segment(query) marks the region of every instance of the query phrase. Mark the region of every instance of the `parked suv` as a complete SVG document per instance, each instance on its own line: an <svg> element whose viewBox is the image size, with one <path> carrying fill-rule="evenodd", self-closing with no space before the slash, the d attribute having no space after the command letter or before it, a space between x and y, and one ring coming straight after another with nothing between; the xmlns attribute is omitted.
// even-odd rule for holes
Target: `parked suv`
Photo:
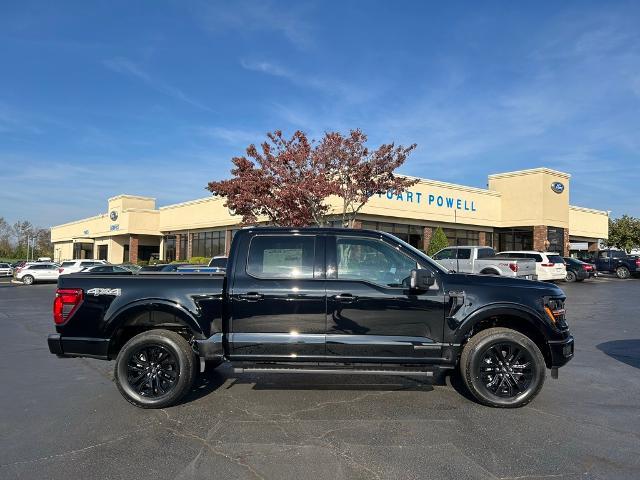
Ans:
<svg viewBox="0 0 640 480"><path fill-rule="evenodd" d="M60 275L62 275L79 272L88 267L96 265L105 265L109 263L104 260L99 260L92 259L88 260L71 260L62 262L61 266L58 270Z"/></svg>
<svg viewBox="0 0 640 480"><path fill-rule="evenodd" d="M530 251L505 251L497 254L496 257L513 258L531 258L535 260L536 264L536 269L537 279L541 281L545 281L564 280L566 276L566 267L563 259L558 253Z"/></svg>
<svg viewBox="0 0 640 480"><path fill-rule="evenodd" d="M54 263L41 262L37 263L28 264L21 268L15 275L15 279L26 285L31 285L37 282L52 281L57 281L59 274L58 269L58 265Z"/></svg>

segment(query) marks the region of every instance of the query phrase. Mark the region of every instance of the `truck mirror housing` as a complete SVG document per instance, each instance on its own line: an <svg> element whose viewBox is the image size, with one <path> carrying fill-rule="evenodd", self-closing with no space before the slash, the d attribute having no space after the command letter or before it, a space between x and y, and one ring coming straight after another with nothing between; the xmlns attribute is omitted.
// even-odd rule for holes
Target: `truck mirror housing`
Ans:
<svg viewBox="0 0 640 480"><path fill-rule="evenodd" d="M410 288L413 290L426 290L435 283L435 278L432 273L428 270L424 269L414 269L411 271L410 284Z"/></svg>

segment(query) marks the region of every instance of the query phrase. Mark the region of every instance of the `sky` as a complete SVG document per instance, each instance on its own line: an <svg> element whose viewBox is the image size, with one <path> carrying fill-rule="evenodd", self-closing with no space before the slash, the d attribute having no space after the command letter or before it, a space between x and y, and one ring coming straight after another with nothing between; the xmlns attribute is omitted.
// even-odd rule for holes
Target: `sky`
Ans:
<svg viewBox="0 0 640 480"><path fill-rule="evenodd" d="M485 188L488 174L543 166L571 173L571 204L640 217L640 2L539 1L535 2L311 1L152 1L40 2L2 0L0 6L0 216L12 222L22 218L44 227L106 212L108 197L123 193L155 197L159 206L207 196L206 182L230 176L231 157L243 154L249 144L263 142L266 132L280 129L289 135L299 128L317 140L326 131L363 129L373 147L383 143L419 144L399 173Z"/></svg>

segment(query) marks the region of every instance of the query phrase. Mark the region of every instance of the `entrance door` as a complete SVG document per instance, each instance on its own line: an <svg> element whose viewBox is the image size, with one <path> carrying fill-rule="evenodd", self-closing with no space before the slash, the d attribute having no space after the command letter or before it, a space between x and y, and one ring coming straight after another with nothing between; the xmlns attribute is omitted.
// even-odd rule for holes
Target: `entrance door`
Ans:
<svg viewBox="0 0 640 480"><path fill-rule="evenodd" d="M276 234L272 233L245 237L237 248L238 252L247 252L246 257L237 259L231 291L231 324L230 328L231 360L269 359L274 360L301 360L317 358L325 355L326 303L324 275L324 237L313 235Z"/></svg>
<svg viewBox="0 0 640 480"><path fill-rule="evenodd" d="M108 245L99 245L98 248L98 259L107 261L108 256Z"/></svg>
<svg viewBox="0 0 640 480"><path fill-rule="evenodd" d="M444 298L441 286L436 284L425 292L413 292L408 289L411 270L417 268L418 262L393 245L379 238L366 238L347 235L327 238L327 354L355 361L418 361L441 356L444 315ZM420 268L430 268L427 264Z"/></svg>

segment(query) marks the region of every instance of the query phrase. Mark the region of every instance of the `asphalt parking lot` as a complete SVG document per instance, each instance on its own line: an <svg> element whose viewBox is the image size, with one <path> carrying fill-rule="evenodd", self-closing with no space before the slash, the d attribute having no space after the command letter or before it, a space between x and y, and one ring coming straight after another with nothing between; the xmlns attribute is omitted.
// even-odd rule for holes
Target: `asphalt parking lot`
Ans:
<svg viewBox="0 0 640 480"><path fill-rule="evenodd" d="M640 478L640 281L606 278L561 286L567 292L569 321L576 338L576 356L554 381L549 376L541 395L529 406L516 410L497 410L479 406L457 392L448 379L435 383L401 377L282 375L236 375L226 366L204 376L182 405L162 410L138 410L121 398L112 380L113 363L87 359L59 359L47 352L46 335L54 331L50 311L55 285L16 286L0 281L0 320L2 343L0 358L0 479L141 479L190 478L259 479L318 478L445 479Z"/></svg>

